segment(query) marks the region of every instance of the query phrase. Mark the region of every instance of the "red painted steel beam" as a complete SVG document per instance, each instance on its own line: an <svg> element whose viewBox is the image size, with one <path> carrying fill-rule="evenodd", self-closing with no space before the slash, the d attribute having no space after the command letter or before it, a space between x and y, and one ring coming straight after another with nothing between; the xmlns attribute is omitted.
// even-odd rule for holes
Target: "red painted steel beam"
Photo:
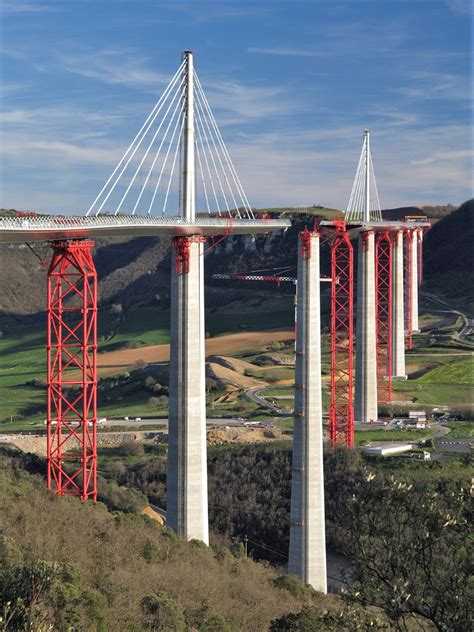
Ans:
<svg viewBox="0 0 474 632"><path fill-rule="evenodd" d="M97 498L97 451L96 432L97 410L97 373L96 366L97 344L97 276L92 257L93 242L89 240L51 242L53 253L47 275L48 302L47 341L47 478L48 489L54 489L57 494L77 496L84 500Z"/></svg>
<svg viewBox="0 0 474 632"><path fill-rule="evenodd" d="M353 320L354 287L353 270L353 249L348 232L344 226L335 226L336 232L332 234L325 230L325 237L330 241L331 255L331 391L330 399L329 420L330 441L333 447L340 445L352 448L354 444L353 368L353 343L354 339Z"/></svg>
<svg viewBox="0 0 474 632"><path fill-rule="evenodd" d="M392 286L393 281L392 262L392 240L389 231L382 231L377 234L375 246L376 303L376 326L378 401L383 404L392 401Z"/></svg>

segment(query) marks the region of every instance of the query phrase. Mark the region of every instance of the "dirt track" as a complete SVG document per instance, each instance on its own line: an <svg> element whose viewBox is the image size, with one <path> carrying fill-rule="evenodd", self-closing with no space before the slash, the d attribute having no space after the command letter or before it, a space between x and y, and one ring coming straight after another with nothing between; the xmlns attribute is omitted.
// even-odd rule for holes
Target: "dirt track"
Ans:
<svg viewBox="0 0 474 632"><path fill-rule="evenodd" d="M277 329L268 331L245 332L225 335L206 339L206 356L219 354L224 355L260 349L277 341L294 339L294 331L290 329ZM169 361L169 344L153 345L145 347L115 351L98 355L97 362L100 376L112 375L134 365L139 359L148 363Z"/></svg>

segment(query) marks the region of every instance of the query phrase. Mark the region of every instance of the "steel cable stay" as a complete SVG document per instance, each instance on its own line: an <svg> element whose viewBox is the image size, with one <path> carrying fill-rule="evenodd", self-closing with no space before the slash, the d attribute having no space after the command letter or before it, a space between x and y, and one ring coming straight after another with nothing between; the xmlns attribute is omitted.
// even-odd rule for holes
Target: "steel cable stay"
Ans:
<svg viewBox="0 0 474 632"><path fill-rule="evenodd" d="M194 152L193 176L195 189L198 197L195 206L200 206L208 216L233 218L254 221L255 217L214 116L198 75L184 59L162 94L96 197L85 215L98 217L102 216L123 218L132 216L138 219L144 216L179 216L182 211L181 177L178 184L175 176L179 153L181 162L186 151ZM169 209L171 200L174 211Z"/></svg>
<svg viewBox="0 0 474 632"><path fill-rule="evenodd" d="M166 192L165 198L163 203L162 214L164 217L169 194L171 185L175 169L176 161L180 145L180 141L184 125L184 117L181 122L180 130L176 144L170 175ZM168 150L172 145L173 139L172 137Z"/></svg>
<svg viewBox="0 0 474 632"><path fill-rule="evenodd" d="M229 170L234 180L235 185L236 185L243 203L243 205L249 217L253 218L254 216L253 212L235 168L230 156L215 118L209 105L209 103L205 94L198 76L195 73L196 84L198 88L198 93L200 94L213 126L227 162Z"/></svg>
<svg viewBox="0 0 474 632"><path fill-rule="evenodd" d="M123 203L135 181L136 178L149 153L151 148L157 137L168 115L170 110L174 103L179 93L178 90L173 97L165 113L163 118L153 136L139 164L136 169L134 174L114 213L115 215L119 212ZM163 140L164 141L176 113L181 106L179 99L176 104L169 124L166 130ZM138 201L131 213L134 214ZM158 152L161 149L163 142L161 142ZM141 199L142 192L140 193L139 199ZM144 187L142 187L143 192Z"/></svg>
<svg viewBox="0 0 474 632"><path fill-rule="evenodd" d="M204 117L202 112L200 112L200 105L198 100L195 102L197 106L195 110L198 120L201 116L201 125L209 152L209 153L214 169L224 202L228 216L231 217L231 213L229 205L224 190L218 169L215 161L214 154L210 142L213 142L214 152L216 149L215 142L211 134L208 122ZM206 127L209 132L209 137L206 133ZM205 127L202 122L204 119Z"/></svg>
<svg viewBox="0 0 474 632"><path fill-rule="evenodd" d="M221 215L217 194L215 188L209 163L203 140L203 134L201 130L202 125L200 119L199 112L196 117L196 127L197 135L204 159L206 164L207 172L209 178L209 182L212 189L213 194L216 206L216 211L219 217ZM199 147L198 143L196 146Z"/></svg>
<svg viewBox="0 0 474 632"><path fill-rule="evenodd" d="M203 192L205 197L206 207L209 216L211 213L207 190L202 162L201 153L199 148L199 144L196 142L195 146L196 148L196 153L198 160L199 170L203 187Z"/></svg>
<svg viewBox="0 0 474 632"><path fill-rule="evenodd" d="M213 144L215 151L217 157L228 188L238 217L241 217L238 204L237 204L232 188L229 183L228 179L227 174L222 161L221 156L218 150L218 144L217 146L214 137L213 140ZM199 98L199 93L196 93L196 103L198 106L197 110L201 109L201 112L203 112L203 106ZM210 127L208 122L206 118L206 126L210 132Z"/></svg>
<svg viewBox="0 0 474 632"><path fill-rule="evenodd" d="M174 126L171 138L165 154L159 176L156 183L151 201L148 209L147 214L150 215L164 172L168 159L171 148L178 126L180 122L180 117L177 117ZM178 136L178 145L180 140L184 119L181 119L181 128L180 133ZM167 134L172 123L171 120L166 131L166 135ZM159 149L161 151L161 144ZM164 215L163 211L161 215Z"/></svg>
<svg viewBox="0 0 474 632"><path fill-rule="evenodd" d="M373 162L370 150L369 131L364 131L364 140L346 212L345 221L352 223L365 223L373 221L377 222L382 220L380 205L374 170Z"/></svg>
<svg viewBox="0 0 474 632"><path fill-rule="evenodd" d="M148 172L147 176L143 185L136 203L132 211L132 215L134 215L151 176L159 156L164 143L177 112L179 112L180 101L176 105L172 115L159 146L156 152L155 157ZM156 136L159 132L165 119L164 118L156 133L154 139ZM149 214L153 203L151 202L148 212ZM175 98L173 96L173 101ZM177 120L179 121L179 116Z"/></svg>
<svg viewBox="0 0 474 632"><path fill-rule="evenodd" d="M184 62L183 62L166 88L159 100L150 113L132 142L127 149L119 162L86 213L86 217L91 213L99 201L119 169L123 166L109 192L96 211L95 216L99 215L102 210L112 191L121 177L143 141L150 128L153 124L163 107L171 92L176 85L184 67ZM126 160L125 165L121 164Z"/></svg>
<svg viewBox="0 0 474 632"><path fill-rule="evenodd" d="M206 127L212 140L214 151L218 160L233 202L234 207L237 213L238 217L241 217L238 205L228 179L226 171L218 148L219 142L216 134L214 137L215 131L212 125L212 119L211 121L209 115L206 111L206 108L198 89L196 93L197 114L202 117L206 124ZM196 75L195 74L196 84L198 86ZM217 138L217 144L215 143Z"/></svg>

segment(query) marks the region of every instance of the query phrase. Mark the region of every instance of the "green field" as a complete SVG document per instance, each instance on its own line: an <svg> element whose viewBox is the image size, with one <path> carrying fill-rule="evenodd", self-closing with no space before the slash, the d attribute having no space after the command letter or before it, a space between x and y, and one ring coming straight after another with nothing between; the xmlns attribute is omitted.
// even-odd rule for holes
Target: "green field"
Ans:
<svg viewBox="0 0 474 632"><path fill-rule="evenodd" d="M46 374L45 323L39 323L34 327L12 326L0 341L0 422L4 429L17 430L31 428L31 422L42 423L45 417L46 399L44 384ZM448 340L447 346L431 346L430 333L416 336L416 348L407 354L407 366L419 365L429 370L416 379L394 382L394 390L397 400L430 406L471 404L474 384L474 358L467 353L450 357L445 354L462 352L463 346ZM105 310L99 313L99 353L125 347L169 343L169 312L149 306L141 306L125 312L118 317ZM293 326L293 314L291 308L270 313L256 312L230 314L220 313L214 307L206 312L206 335L216 336L234 332L262 330ZM143 390L122 394L118 391L113 401L101 401L99 416L120 418L126 415L146 417L167 415L166 404L151 408L149 402L150 392ZM294 380L294 368L273 366L264 367L254 366L248 374L271 383L263 394L268 397L279 395L293 395L294 388L270 385L278 380ZM243 395L235 402L210 406L218 395L214 392L208 396L208 409L213 414L269 415ZM323 334L323 375L327 375L329 368L329 337ZM323 404L326 411L329 404L329 389L323 381ZM290 411L294 403L289 399L278 402ZM246 354L249 361L254 358Z"/></svg>
<svg viewBox="0 0 474 632"><path fill-rule="evenodd" d="M474 422L450 422L446 424L450 429L449 438L459 438L474 437Z"/></svg>
<svg viewBox="0 0 474 632"><path fill-rule="evenodd" d="M354 436L356 445L365 445L373 441L385 441L389 442L396 441L400 441L415 442L429 437L436 433L436 430L416 430L412 431L396 430L375 429L373 430L355 431Z"/></svg>

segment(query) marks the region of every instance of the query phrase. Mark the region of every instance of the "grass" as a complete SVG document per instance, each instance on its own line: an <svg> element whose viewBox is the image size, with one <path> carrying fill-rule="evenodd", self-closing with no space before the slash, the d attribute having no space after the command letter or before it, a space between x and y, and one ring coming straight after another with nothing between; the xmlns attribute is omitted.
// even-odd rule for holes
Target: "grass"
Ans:
<svg viewBox="0 0 474 632"><path fill-rule="evenodd" d="M385 441L389 442L396 441L405 441L412 442L432 436L437 431L433 430L419 430L411 431L375 429L374 430L360 431L355 431L354 436L356 445L364 445L373 441Z"/></svg>
<svg viewBox="0 0 474 632"><path fill-rule="evenodd" d="M292 367L280 366L282 367L269 366L271 367L256 367L252 369L247 370L246 374L257 379L261 379L272 382L281 380L294 379L294 368Z"/></svg>
<svg viewBox="0 0 474 632"><path fill-rule="evenodd" d="M453 384L457 386L467 385L474 386L474 357L466 359L450 362L442 365L428 372L417 380L419 383L428 384L434 383L439 384Z"/></svg>
<svg viewBox="0 0 474 632"><path fill-rule="evenodd" d="M7 335L0 339L0 431L16 431L41 427L46 413L46 390L27 383L34 379L45 380L46 374L45 327L39 325L36 332L24 326L12 326ZM433 367L420 377L406 382L394 382L394 392L402 400L416 400L416 404L437 406L442 405L471 404L474 381L474 357L449 357L437 355L461 351L463 346L449 340L448 346L429 346L430 333L416 336L416 348L407 355L407 365L416 364ZM137 306L126 312L116 335L99 343L99 352L106 351L118 346L162 344L169 341L169 312L149 306ZM291 308L271 313L243 313L227 314L208 312L206 316L206 333L215 336L236 332L265 330L293 326L293 313ZM167 408L161 406L153 410L147 402L151 394L143 390L124 395L122 399L101 402L99 414L106 417L167 416ZM237 402L213 406L212 411L208 401L209 413L215 415L240 414L258 414L268 418L270 414L241 395ZM294 367L254 367L252 375L270 382L285 379L294 380ZM107 310L99 313L99 335L106 338L116 325L115 317ZM322 355L324 373L329 371L329 336L324 333ZM294 394L293 388L274 386L263 391L265 396ZM326 411L329 403L329 388L323 388L323 404ZM280 404L288 409L292 407L292 400L280 400ZM261 351L257 349L252 353L260 355Z"/></svg>
<svg viewBox="0 0 474 632"><path fill-rule="evenodd" d="M465 421L463 422L451 422L445 425L450 428L449 438L459 438L474 437L474 422Z"/></svg>
<svg viewBox="0 0 474 632"><path fill-rule="evenodd" d="M98 464L99 468L105 464L119 460L126 465L131 465L145 461L154 458L163 456L167 453L167 448L165 444L143 444L144 450L144 454L134 455L124 455L122 446L101 446L98 455Z"/></svg>
<svg viewBox="0 0 474 632"><path fill-rule="evenodd" d="M472 401L472 387L461 384L450 384L424 383L420 381L426 376L423 376L417 380L410 380L406 382L394 382L393 387L394 393L401 395L401 399L406 400L411 400L416 398L416 404L421 405L440 406L445 405L470 404Z"/></svg>

